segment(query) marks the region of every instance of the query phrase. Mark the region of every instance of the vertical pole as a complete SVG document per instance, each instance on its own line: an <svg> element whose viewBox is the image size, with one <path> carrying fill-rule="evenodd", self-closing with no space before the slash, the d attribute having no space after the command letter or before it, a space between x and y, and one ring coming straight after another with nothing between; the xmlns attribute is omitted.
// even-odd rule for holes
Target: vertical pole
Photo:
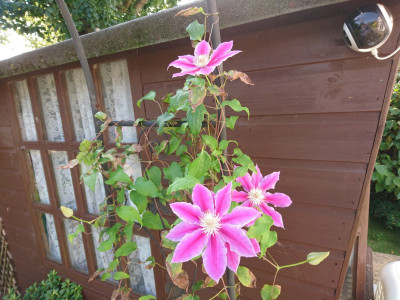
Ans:
<svg viewBox="0 0 400 300"><path fill-rule="evenodd" d="M95 114L98 110L97 105L97 100L95 87L94 82L86 55L80 38L70 13L64 1L65 0L56 0L66 24L70 34L73 40L76 51L82 67L87 86L93 113ZM100 131L99 122L94 118L95 127L96 131L96 136Z"/></svg>
<svg viewBox="0 0 400 300"><path fill-rule="evenodd" d="M216 0L206 0L207 9L207 13L211 14L208 22L209 30L211 33L211 42L214 50L221 42L220 29L218 20ZM236 300L235 289L235 273L228 268L226 270L228 290L228 295L231 300ZM221 134L219 140L227 140L227 135L225 123L222 126ZM224 108L220 108L217 113L217 120L220 120L221 115L225 116L225 112ZM221 64L216 71L217 74L223 72L223 65ZM225 164L223 164L223 175L229 175ZM217 78L216 83L219 86L221 86L220 78ZM227 157L227 150L224 150L224 156ZM221 102L221 99L218 100Z"/></svg>

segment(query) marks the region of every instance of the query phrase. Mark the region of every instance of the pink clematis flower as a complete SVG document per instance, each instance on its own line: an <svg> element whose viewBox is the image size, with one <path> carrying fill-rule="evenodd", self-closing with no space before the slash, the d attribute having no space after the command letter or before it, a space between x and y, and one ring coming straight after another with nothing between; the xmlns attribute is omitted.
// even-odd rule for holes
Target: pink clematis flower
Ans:
<svg viewBox="0 0 400 300"><path fill-rule="evenodd" d="M258 166L256 166L257 172L252 174L246 173L245 176L237 178L236 181L240 183L245 191L233 191L233 196L232 200L238 202L243 202L241 206L248 207L253 207L261 209L262 212L272 217L275 226L284 228L281 214L275 211L273 207L272 207L267 204L271 204L277 207L288 207L292 202L290 197L282 193L270 193L266 191L275 188L275 185L279 179L280 172L274 172L264 177L263 178Z"/></svg>
<svg viewBox="0 0 400 300"><path fill-rule="evenodd" d="M173 74L173 77L177 77L187 75L198 75L200 74L207 75L214 71L215 67L219 65L228 58L235 55L242 51L231 51L233 45L233 41L221 43L210 55L211 49L209 43L203 40L204 41L199 42L195 48L194 55L187 55L181 56L176 60L169 64L168 68L171 66L181 69L181 72Z"/></svg>
<svg viewBox="0 0 400 300"><path fill-rule="evenodd" d="M260 216L260 212L252 208L243 207L237 206L228 214L231 205L232 187L232 183L230 183L215 194L203 186L198 184L194 187L192 195L193 204L182 202L174 203L170 205L172 210L182 221L171 230L166 237L173 241L179 241L171 261L173 263L186 262L193 258L202 254L204 268L209 276L217 282L223 275L227 266L232 270L236 272L239 262L241 256L250 257L254 257L259 250L259 247L256 241L252 241L246 236L246 231L241 228L246 224L255 220Z"/></svg>

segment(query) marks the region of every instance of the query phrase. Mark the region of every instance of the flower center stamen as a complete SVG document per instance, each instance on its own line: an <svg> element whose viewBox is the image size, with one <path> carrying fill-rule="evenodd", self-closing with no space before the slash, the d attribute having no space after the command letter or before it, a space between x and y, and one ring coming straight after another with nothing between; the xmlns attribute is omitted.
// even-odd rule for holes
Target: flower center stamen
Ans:
<svg viewBox="0 0 400 300"><path fill-rule="evenodd" d="M265 197L263 191L257 188L252 188L248 194L248 198L252 204L257 205L258 205L263 201Z"/></svg>
<svg viewBox="0 0 400 300"><path fill-rule="evenodd" d="M202 231L206 234L209 235L213 235L218 232L221 227L221 221L218 215L217 215L213 212L205 212L200 218L200 226L202 227Z"/></svg>
<svg viewBox="0 0 400 300"><path fill-rule="evenodd" d="M202 67L206 66L209 62L209 55L203 54L204 55L199 55L195 57L194 62L194 64L198 67Z"/></svg>

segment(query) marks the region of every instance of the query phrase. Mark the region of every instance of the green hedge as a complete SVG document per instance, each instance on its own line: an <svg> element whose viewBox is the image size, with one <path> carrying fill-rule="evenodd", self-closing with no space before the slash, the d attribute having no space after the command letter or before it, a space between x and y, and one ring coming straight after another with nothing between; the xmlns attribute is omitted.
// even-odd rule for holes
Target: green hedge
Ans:
<svg viewBox="0 0 400 300"><path fill-rule="evenodd" d="M400 74L399 72L393 92L390 106L381 143L379 152L372 177L371 194L371 204L370 213L382 219L388 228L400 228L400 139Z"/></svg>

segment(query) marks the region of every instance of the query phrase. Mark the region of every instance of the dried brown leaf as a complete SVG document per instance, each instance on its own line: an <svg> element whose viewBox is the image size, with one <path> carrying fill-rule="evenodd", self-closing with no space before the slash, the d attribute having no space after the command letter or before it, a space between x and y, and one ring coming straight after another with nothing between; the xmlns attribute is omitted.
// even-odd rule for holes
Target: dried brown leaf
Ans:
<svg viewBox="0 0 400 300"><path fill-rule="evenodd" d="M175 16L182 16L187 17L198 13L203 12L203 8L199 7L192 7L185 9L178 12Z"/></svg>
<svg viewBox="0 0 400 300"><path fill-rule="evenodd" d="M104 271L104 269L100 269L96 271L90 276L91 277L87 280L90 282L92 281Z"/></svg>
<svg viewBox="0 0 400 300"><path fill-rule="evenodd" d="M67 164L68 165L63 165L58 167L58 169L70 169L79 164L79 161L76 159L72 159L74 160L70 160Z"/></svg>
<svg viewBox="0 0 400 300"><path fill-rule="evenodd" d="M230 71L225 73L227 77L230 81L235 81L233 80L239 79L243 82L248 85L254 85L254 83L253 83L248 75L242 72L234 70Z"/></svg>
<svg viewBox="0 0 400 300"><path fill-rule="evenodd" d="M186 291L188 290L189 286L189 277L186 271L182 270L181 272L177 274L173 274L171 267L171 266L167 261L166 263L167 271L173 283L180 288Z"/></svg>

